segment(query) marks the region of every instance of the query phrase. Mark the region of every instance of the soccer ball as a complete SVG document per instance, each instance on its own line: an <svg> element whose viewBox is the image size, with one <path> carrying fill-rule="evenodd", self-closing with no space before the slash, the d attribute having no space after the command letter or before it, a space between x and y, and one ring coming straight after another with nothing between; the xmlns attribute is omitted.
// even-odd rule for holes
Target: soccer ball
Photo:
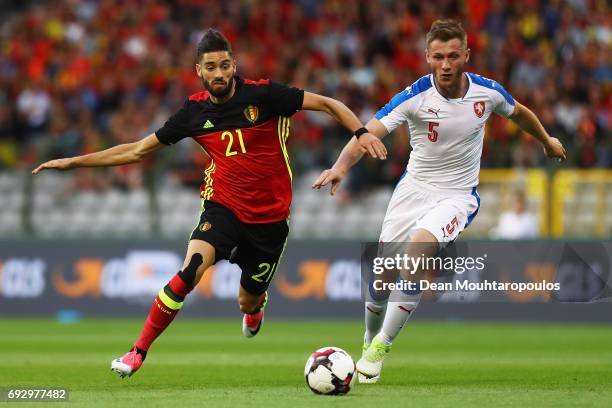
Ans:
<svg viewBox="0 0 612 408"><path fill-rule="evenodd" d="M306 363L304 373L306 382L310 389L316 394L337 395L342 395L348 393L353 385L356 377L355 372L356 368L353 360L347 352L339 348L330 346L321 348L315 351L309 358Z"/></svg>

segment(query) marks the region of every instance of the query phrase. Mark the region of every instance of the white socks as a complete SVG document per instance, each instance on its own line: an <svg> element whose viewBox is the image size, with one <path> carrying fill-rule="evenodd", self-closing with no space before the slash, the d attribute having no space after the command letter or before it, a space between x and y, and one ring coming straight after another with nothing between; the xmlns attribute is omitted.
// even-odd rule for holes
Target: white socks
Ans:
<svg viewBox="0 0 612 408"><path fill-rule="evenodd" d="M365 303L365 325L366 329L364 337L364 343L370 344L375 336L380 330L382 326L385 316L385 312L387 308L387 299L376 302L371 302L369 301Z"/></svg>
<svg viewBox="0 0 612 408"><path fill-rule="evenodd" d="M408 295L402 292L391 293L391 299L396 300L389 302L382 327L381 335L379 338L385 345L390 345L397 336L402 328L418 305L421 295L422 294Z"/></svg>
<svg viewBox="0 0 612 408"><path fill-rule="evenodd" d="M384 345L389 346L392 344L393 339L392 339L386 335L382 330L376 337L381 341Z"/></svg>
<svg viewBox="0 0 612 408"><path fill-rule="evenodd" d="M378 334L381 341L386 345L391 345L392 341L397 337L402 328L418 305L421 294L412 295L408 295L401 292L393 292L390 299L397 299L397 301L391 301L385 300L374 302L369 301L365 303L365 325L366 329L364 337L364 342L368 344L372 342L373 338Z"/></svg>

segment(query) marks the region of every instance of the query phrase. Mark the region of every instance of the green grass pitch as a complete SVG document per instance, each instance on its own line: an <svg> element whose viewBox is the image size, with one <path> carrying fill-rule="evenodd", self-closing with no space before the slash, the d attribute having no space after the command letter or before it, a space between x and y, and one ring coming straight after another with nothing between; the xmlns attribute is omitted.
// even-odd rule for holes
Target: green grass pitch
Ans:
<svg viewBox="0 0 612 408"><path fill-rule="evenodd" d="M227 407L245 406L266 407L356 406L363 407L544 406L612 406L612 326L526 324L410 322L397 340L388 358L381 381L375 385L358 385L345 397L314 396L304 383L303 368L308 355L317 348L328 345L343 347L356 359L360 351L362 326L360 321L267 321L259 336L253 339L242 338L239 320L192 320L179 318L152 348L142 369L130 379L121 379L109 369L111 359L125 352L140 330L143 320L88 320L74 324L60 324L50 320L0 320L0 386L67 387L70 391L70 403L52 403L53 407L98 406L163 407L182 408L194 406ZM41 407L42 403L20 403L8 405Z"/></svg>

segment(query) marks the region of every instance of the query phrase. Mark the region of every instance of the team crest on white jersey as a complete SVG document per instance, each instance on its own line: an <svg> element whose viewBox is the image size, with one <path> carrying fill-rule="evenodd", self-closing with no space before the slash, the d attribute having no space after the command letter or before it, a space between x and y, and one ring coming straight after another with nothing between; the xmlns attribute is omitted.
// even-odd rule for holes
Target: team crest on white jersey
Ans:
<svg viewBox="0 0 612 408"><path fill-rule="evenodd" d="M485 111L485 101L477 101L479 102L475 102L473 106L474 107L474 111L477 117L480 118L484 115Z"/></svg>

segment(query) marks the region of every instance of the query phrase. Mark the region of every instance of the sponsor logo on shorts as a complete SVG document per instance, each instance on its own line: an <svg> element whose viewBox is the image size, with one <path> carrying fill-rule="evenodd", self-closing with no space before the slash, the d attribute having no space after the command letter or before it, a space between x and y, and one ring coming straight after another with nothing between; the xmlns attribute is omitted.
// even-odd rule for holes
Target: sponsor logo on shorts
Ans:
<svg viewBox="0 0 612 408"><path fill-rule="evenodd" d="M441 228L443 232L443 238L447 238L448 236L444 227L441 227Z"/></svg>
<svg viewBox="0 0 612 408"><path fill-rule="evenodd" d="M201 224L199 228L201 230L199 231L205 232L211 229L212 228L212 224L209 222L205 222Z"/></svg>

